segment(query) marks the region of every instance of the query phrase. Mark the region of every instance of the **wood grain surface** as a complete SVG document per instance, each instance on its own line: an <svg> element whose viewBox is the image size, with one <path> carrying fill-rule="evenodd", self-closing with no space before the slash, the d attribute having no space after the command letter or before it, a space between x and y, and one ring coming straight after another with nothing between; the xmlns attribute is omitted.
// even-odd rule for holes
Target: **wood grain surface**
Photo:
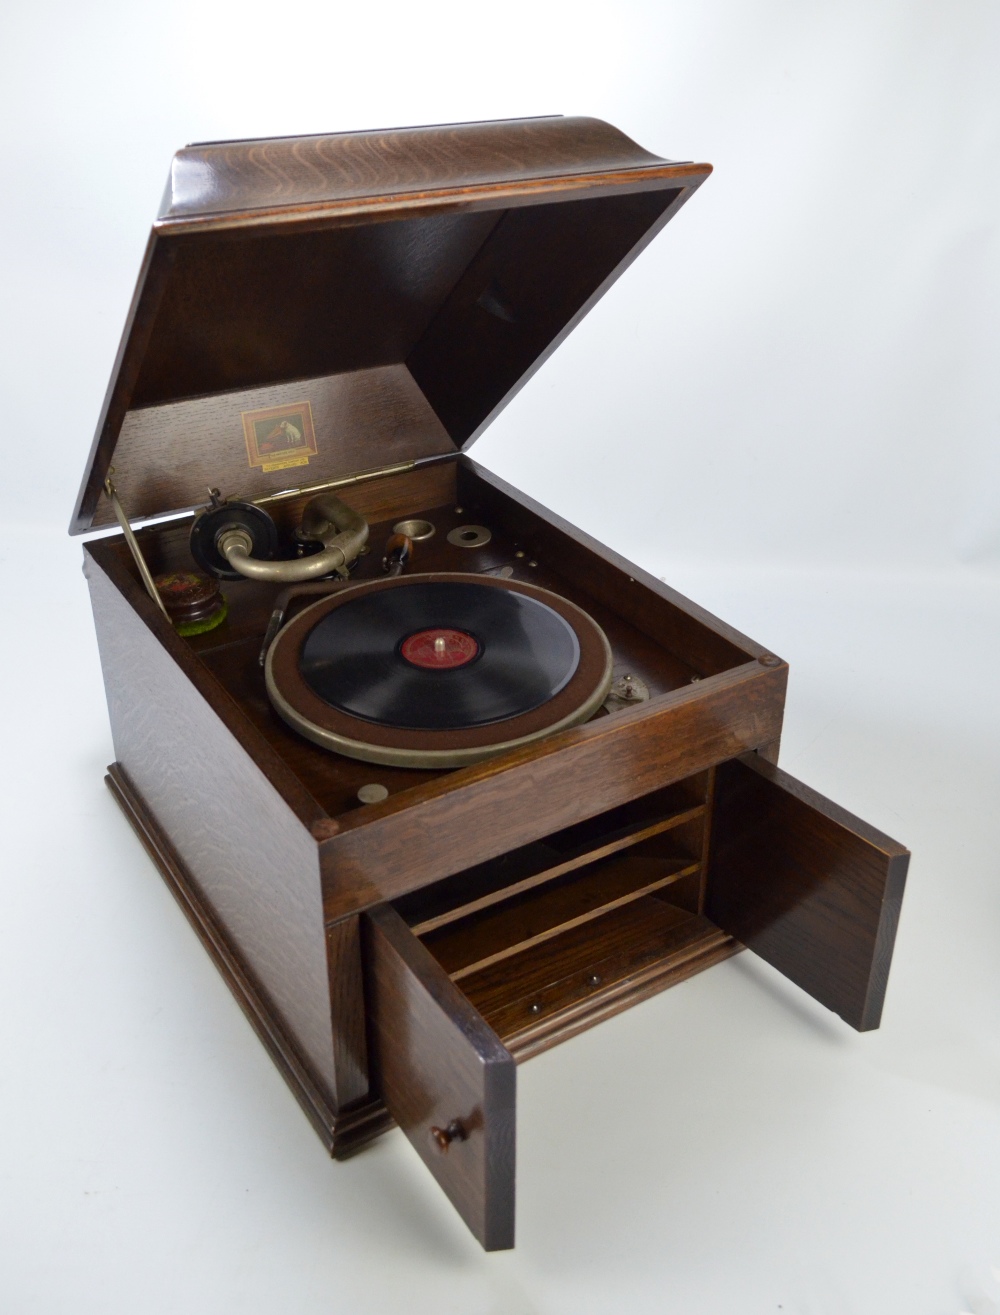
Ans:
<svg viewBox="0 0 1000 1315"><path fill-rule="evenodd" d="M787 670L750 663L614 717L601 718L485 764L467 768L343 818L340 833L321 845L325 913L331 922L374 902L374 892L389 900L618 805L769 741L780 724Z"/></svg>
<svg viewBox="0 0 1000 1315"><path fill-rule="evenodd" d="M369 1095L365 1002L363 996L361 934L359 918L355 915L326 928L326 947L329 987L329 997L335 1072L342 1104L348 1105Z"/></svg>
<svg viewBox="0 0 1000 1315"><path fill-rule="evenodd" d="M457 445L468 445L543 363L671 216L684 189L667 189L653 192L602 197L512 209L501 216L405 360L414 377Z"/></svg>
<svg viewBox="0 0 1000 1315"><path fill-rule="evenodd" d="M171 273L131 396L130 409L198 395L401 365L426 332L451 288L497 225L498 213L469 214L441 214L375 224L271 233L246 229L238 236L199 232L170 240L176 247ZM363 383L350 401L357 415L363 407L373 427L372 443L362 469L387 464L379 456L379 413ZM401 396L418 391L411 381Z"/></svg>
<svg viewBox="0 0 1000 1315"><path fill-rule="evenodd" d="M119 764L111 764L105 782L177 901L281 1074L284 1078L329 1152L337 1159L347 1158L392 1125L391 1117L377 1098L358 1099L345 1109L336 1108L267 995L209 907L204 902L175 849L129 781ZM357 919L340 924L347 929L353 923L356 941Z"/></svg>
<svg viewBox="0 0 1000 1315"><path fill-rule="evenodd" d="M354 1063L337 1070L330 1011L330 989L316 842L151 630L91 558L88 573L116 756L121 768L180 858L202 903L208 907L268 997L283 1026L302 1049L332 1105L338 1108L364 1095L368 1084Z"/></svg>
<svg viewBox="0 0 1000 1315"><path fill-rule="evenodd" d="M556 565L571 589L578 588L647 635L660 649L680 655L700 678L770 654L769 650L588 534L463 454L457 462L458 483L457 496L464 504L476 508L488 524L500 522L530 556Z"/></svg>
<svg viewBox="0 0 1000 1315"><path fill-rule="evenodd" d="M487 1250L505 1249L514 1245L516 1073L513 1059L391 906L381 906L364 914L366 987L374 1081L389 1110L475 1236ZM458 1124L460 1132L445 1149L439 1144L440 1132Z"/></svg>
<svg viewBox="0 0 1000 1315"><path fill-rule="evenodd" d="M699 861L688 856L670 858L621 855L605 860L536 889L513 895L502 903L424 935L421 940L456 982L479 970L559 935L562 931L595 920L608 911L651 893L699 870Z"/></svg>
<svg viewBox="0 0 1000 1315"><path fill-rule="evenodd" d="M609 982L604 988L588 988L591 973L577 984L567 982L562 1004L537 1020L525 1023L523 1017L511 1023L511 1032L503 1036L504 1043L518 1065L556 1046L740 952L743 946L705 920L698 926L690 929L674 948L641 963L643 945L637 945L632 968L621 967L621 978Z"/></svg>
<svg viewBox="0 0 1000 1315"><path fill-rule="evenodd" d="M575 828L504 854L493 860L455 875L396 901L395 906L416 935L421 935L491 906L513 895L536 888L586 865L619 853L703 815L704 805L695 806L660 818L617 828L611 826L601 835L565 845L558 843L562 836L572 836ZM620 810L612 810L611 818Z"/></svg>
<svg viewBox="0 0 1000 1315"><path fill-rule="evenodd" d="M168 221L190 216L229 215L238 211L380 197L547 177L660 166L667 162L645 151L612 126L592 118L547 116L531 119L452 124L301 137L194 144L175 154L160 219Z"/></svg>
<svg viewBox="0 0 1000 1315"><path fill-rule="evenodd" d="M524 949L515 956L478 971L461 981L463 992L520 1062L737 951L735 940L705 919L669 903L669 887L661 901L650 895L610 911L593 922L568 929L555 938Z"/></svg>
<svg viewBox="0 0 1000 1315"><path fill-rule="evenodd" d="M404 365L395 365L135 409L126 414L113 456L115 486L130 521L206 505L209 488L218 487L226 497L257 498L298 485L337 479L367 469L454 452L454 446ZM244 411L309 402L319 450L306 467L267 472L249 464L241 416ZM101 500L93 516L94 527L115 523L114 512L106 498Z"/></svg>
<svg viewBox="0 0 1000 1315"><path fill-rule="evenodd" d="M764 760L749 755L742 761L723 764L718 769L706 911L711 919L860 1031L879 1026L909 857L907 849Z"/></svg>

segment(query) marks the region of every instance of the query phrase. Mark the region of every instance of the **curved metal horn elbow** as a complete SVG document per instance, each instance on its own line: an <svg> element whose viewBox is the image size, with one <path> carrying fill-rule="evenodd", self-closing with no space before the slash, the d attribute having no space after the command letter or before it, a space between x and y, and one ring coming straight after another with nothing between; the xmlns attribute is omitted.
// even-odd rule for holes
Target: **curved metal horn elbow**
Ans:
<svg viewBox="0 0 1000 1315"><path fill-rule="evenodd" d="M309 557L288 561L262 561L251 556L252 543L248 534L240 528L233 528L224 532L217 541L217 548L235 571L247 578L276 583L291 584L320 579L335 572L345 572L364 547L368 537L368 524L366 519L329 492L310 499L303 514L302 527L304 534L323 543L323 550Z"/></svg>

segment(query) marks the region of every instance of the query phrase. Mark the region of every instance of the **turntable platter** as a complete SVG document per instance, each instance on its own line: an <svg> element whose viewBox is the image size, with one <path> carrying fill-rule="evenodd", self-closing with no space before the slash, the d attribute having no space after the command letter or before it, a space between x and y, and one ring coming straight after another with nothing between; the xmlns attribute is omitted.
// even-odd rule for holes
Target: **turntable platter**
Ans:
<svg viewBox="0 0 1000 1315"><path fill-rule="evenodd" d="M350 757L397 766L426 767L461 766L580 723L595 713L605 698L611 677L611 652L602 630L584 611L550 591L506 579L453 573L404 577L353 586L312 606L283 628L270 649L266 665L267 690L275 709L289 724L315 742Z"/></svg>

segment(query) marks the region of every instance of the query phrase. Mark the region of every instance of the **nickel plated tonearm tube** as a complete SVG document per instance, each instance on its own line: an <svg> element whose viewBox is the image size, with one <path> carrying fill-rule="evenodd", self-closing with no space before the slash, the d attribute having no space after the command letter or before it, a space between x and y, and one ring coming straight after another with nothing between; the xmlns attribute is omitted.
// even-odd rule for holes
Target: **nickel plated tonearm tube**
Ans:
<svg viewBox="0 0 1000 1315"><path fill-rule="evenodd" d="M191 533L191 552L200 566L219 578L234 580L243 578L287 585L319 580L334 574L346 577L351 565L364 549L369 533L367 520L330 492L316 495L306 504L299 532L301 538L322 545L319 551L303 557L289 560L272 560L277 547L277 532L270 514L254 503L236 500L220 501L214 489L212 504L196 518Z"/></svg>

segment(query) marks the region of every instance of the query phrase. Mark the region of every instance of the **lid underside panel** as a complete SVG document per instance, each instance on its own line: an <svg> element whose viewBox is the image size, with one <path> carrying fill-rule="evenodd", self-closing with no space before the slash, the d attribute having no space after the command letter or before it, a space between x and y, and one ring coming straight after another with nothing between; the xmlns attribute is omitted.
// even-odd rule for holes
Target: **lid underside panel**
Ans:
<svg viewBox="0 0 1000 1315"><path fill-rule="evenodd" d="M469 445L709 172L708 166L669 164L598 121L551 119L190 148L176 156L167 211L153 232L72 524L76 533L112 520L100 490L111 466L126 514L132 519L163 515L205 503L208 484L251 497L453 452ZM287 404L304 412L264 417L299 437L303 460L272 461L254 447L255 413ZM355 210L335 208L361 195Z"/></svg>
<svg viewBox="0 0 1000 1315"><path fill-rule="evenodd" d="M175 244L170 282L163 295L132 395L131 408L263 385L365 369L403 361L498 220L497 213L431 215L417 219L306 232L260 235L243 229L224 234L202 233L167 240Z"/></svg>
<svg viewBox="0 0 1000 1315"><path fill-rule="evenodd" d="M411 372L456 444L464 445L498 406L545 358L620 265L681 193L678 188L511 209L502 217L407 360Z"/></svg>

